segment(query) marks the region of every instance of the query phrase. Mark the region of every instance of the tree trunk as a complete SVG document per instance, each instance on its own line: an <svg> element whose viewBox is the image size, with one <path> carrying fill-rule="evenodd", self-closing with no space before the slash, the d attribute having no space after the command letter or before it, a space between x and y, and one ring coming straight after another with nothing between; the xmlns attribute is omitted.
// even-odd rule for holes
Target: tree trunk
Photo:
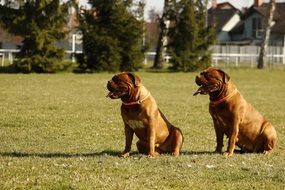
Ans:
<svg viewBox="0 0 285 190"><path fill-rule="evenodd" d="M155 57L154 61L153 68L161 69L163 67L164 57L164 51L163 42L165 30L165 26L162 26L166 24L162 23L161 22L164 22L163 19L164 18L160 18L160 31L158 40L157 44Z"/></svg>
<svg viewBox="0 0 285 190"><path fill-rule="evenodd" d="M274 13L275 8L276 0L270 0L269 6L268 9L267 15L265 18L264 31L262 41L261 43L259 56L257 68L259 69L263 69L264 67L264 61L266 56L267 50L268 45L270 36L271 29Z"/></svg>
<svg viewBox="0 0 285 190"><path fill-rule="evenodd" d="M169 3L172 1L170 0L165 0L164 3L164 7L162 16L159 19L159 23L160 31L158 40L157 45L155 58L153 66L153 68L161 69L165 60L165 41L167 37L168 27L166 24L168 11L169 9Z"/></svg>

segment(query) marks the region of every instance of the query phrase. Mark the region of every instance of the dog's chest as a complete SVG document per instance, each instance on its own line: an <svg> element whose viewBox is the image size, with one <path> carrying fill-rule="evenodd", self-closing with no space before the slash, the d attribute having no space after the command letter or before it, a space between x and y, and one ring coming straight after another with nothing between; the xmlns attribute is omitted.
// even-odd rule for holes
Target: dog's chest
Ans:
<svg viewBox="0 0 285 190"><path fill-rule="evenodd" d="M130 120L126 121L126 123L129 127L133 129L133 130L140 129L144 128L146 126L144 126L142 121L134 120Z"/></svg>
<svg viewBox="0 0 285 190"><path fill-rule="evenodd" d="M220 116L217 115L214 117L219 124L221 126L226 127L227 125L227 124L224 118Z"/></svg>
<svg viewBox="0 0 285 190"><path fill-rule="evenodd" d="M228 131L228 127L229 125L225 116L224 115L214 114L212 116L216 123L217 124L218 124L219 129L223 131L225 133L229 132Z"/></svg>

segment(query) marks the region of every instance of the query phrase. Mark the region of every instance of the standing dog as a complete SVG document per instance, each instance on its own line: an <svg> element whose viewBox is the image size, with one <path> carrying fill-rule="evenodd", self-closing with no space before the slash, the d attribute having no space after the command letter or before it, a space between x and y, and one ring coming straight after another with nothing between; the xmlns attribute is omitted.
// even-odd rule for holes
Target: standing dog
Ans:
<svg viewBox="0 0 285 190"><path fill-rule="evenodd" d="M200 88L193 95L202 94L209 94L210 98L209 111L212 117L216 134L216 139L217 145L215 151L221 153L222 151L224 134L229 138L227 150L225 153L226 156L232 156L236 145L240 147L242 151L249 152L266 153L271 151L275 146L277 137L275 129L254 107L247 102L239 92L234 84L230 81L230 77L226 73L221 70L213 68L208 68L200 73L196 78L195 82Z"/></svg>
<svg viewBox="0 0 285 190"><path fill-rule="evenodd" d="M139 140L136 144L139 152L144 154L148 154L151 157L155 157L159 153L170 153L175 156L179 156L183 141L183 136L181 130L173 126L166 118L158 108L155 100L147 89L143 86L139 77L129 72L123 72L112 77L112 78L107 84L107 89L111 92L106 96L112 99L122 99L121 114L125 127L125 148L121 155L123 157L127 157L131 149L133 134L137 136Z"/></svg>

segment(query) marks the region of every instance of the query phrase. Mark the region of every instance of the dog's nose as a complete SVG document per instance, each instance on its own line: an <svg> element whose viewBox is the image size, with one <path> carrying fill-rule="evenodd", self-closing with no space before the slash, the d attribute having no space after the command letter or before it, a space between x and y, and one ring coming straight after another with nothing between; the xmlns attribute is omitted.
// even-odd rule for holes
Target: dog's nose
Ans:
<svg viewBox="0 0 285 190"><path fill-rule="evenodd" d="M195 81L199 80L199 76L196 76Z"/></svg>
<svg viewBox="0 0 285 190"><path fill-rule="evenodd" d="M111 85L111 81L108 81L107 83L107 87L108 89Z"/></svg>
<svg viewBox="0 0 285 190"><path fill-rule="evenodd" d="M200 86L201 84L202 86L201 80L200 82L200 77L198 76L196 76L195 81L196 84Z"/></svg>

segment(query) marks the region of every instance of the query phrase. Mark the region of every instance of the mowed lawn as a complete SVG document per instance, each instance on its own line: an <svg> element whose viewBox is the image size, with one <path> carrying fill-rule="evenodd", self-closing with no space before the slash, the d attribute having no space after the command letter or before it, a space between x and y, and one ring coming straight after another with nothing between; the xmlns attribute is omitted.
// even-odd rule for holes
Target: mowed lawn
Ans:
<svg viewBox="0 0 285 190"><path fill-rule="evenodd" d="M247 101L254 105L276 128L278 135L278 146L271 155L255 154L236 154L228 159L222 155L212 153L215 148L215 136L212 122L208 109L208 96L192 96L197 87L194 82L195 76L199 73L155 73L139 72L144 84L150 91L155 98L161 110L174 125L182 129L185 139L182 155L176 158L165 154L151 160L144 155L138 154L135 146L136 138L134 138L131 156L124 159L116 156L124 147L123 123L120 114L120 100L112 100L105 97L107 93L106 82L114 75L109 73L80 75L72 74L38 75L34 74L26 75L19 74L11 75L4 74L0 75L0 189L171 189L285 189L285 71L280 70L228 69L227 71Z"/></svg>

